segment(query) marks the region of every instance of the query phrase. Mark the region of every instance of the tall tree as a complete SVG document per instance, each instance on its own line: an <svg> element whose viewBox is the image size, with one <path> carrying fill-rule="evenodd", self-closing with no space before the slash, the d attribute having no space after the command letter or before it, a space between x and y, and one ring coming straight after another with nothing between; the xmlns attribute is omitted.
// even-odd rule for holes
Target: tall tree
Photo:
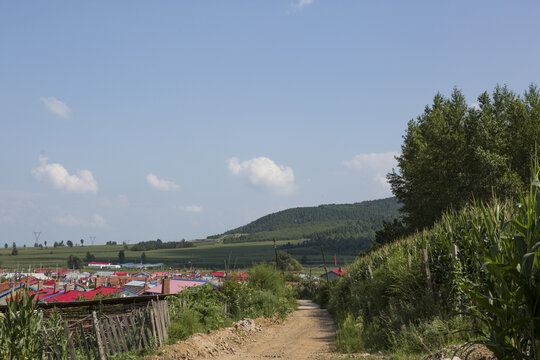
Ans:
<svg viewBox="0 0 540 360"><path fill-rule="evenodd" d="M399 172L393 171L387 176L393 193L402 204L403 219L409 231L431 225L448 208L459 208L473 199L489 200L495 194L500 198L514 197L529 179L530 161L536 144L540 141L540 97L537 88L531 85L522 99L506 87L496 86L491 98L487 92L479 95L477 105L468 107L461 91L455 88L450 98L446 98L439 93L434 97L432 106L427 106L421 116L409 122L402 147L402 154L397 157Z"/></svg>
<svg viewBox="0 0 540 360"><path fill-rule="evenodd" d="M125 261L125 254L124 250L120 250L118 254L118 259L119 263L124 263Z"/></svg>

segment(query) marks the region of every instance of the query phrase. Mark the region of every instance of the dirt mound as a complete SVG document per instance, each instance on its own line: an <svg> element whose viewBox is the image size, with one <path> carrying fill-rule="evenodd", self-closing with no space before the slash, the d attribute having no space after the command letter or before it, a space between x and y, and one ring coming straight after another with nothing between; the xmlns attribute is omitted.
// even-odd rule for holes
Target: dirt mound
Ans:
<svg viewBox="0 0 540 360"><path fill-rule="evenodd" d="M160 355L154 355L149 359L156 360L170 360L175 359L190 360L200 358L215 357L222 354L234 354L237 348L241 345L253 341L253 335L261 331L263 327L267 327L277 323L277 319L256 318L258 319L243 319L233 324L233 326L213 331L207 334L194 334L184 341L161 348Z"/></svg>

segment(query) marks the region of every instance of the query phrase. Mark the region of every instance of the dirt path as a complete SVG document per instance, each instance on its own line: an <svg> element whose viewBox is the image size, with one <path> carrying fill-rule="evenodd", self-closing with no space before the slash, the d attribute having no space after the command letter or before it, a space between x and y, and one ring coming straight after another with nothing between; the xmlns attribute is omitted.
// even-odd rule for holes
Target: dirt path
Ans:
<svg viewBox="0 0 540 360"><path fill-rule="evenodd" d="M266 319L244 320L237 323L233 327L219 330L208 334L197 334L182 342L162 348L161 353L152 357L153 360L185 359L190 360L219 359L227 360L240 359L267 359L271 358L284 359L327 360L332 357L330 350L335 333L335 327L332 319L326 310L320 309L318 305L308 300L300 300L298 310L288 316L286 320L280 323L276 323Z"/></svg>
<svg viewBox="0 0 540 360"><path fill-rule="evenodd" d="M287 318L283 325L272 327L260 333L255 342L248 345L240 349L237 353L219 357L224 360L242 359L266 359L270 358L291 359L307 359L320 360L331 359L330 349L335 333L335 329L333 321L327 311L320 309L318 305L308 300L300 300L300 305L297 311Z"/></svg>

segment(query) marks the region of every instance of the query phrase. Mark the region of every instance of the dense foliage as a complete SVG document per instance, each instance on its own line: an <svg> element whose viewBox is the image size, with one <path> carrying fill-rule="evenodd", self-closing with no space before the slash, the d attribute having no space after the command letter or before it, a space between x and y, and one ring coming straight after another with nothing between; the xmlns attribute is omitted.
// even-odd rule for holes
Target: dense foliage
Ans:
<svg viewBox="0 0 540 360"><path fill-rule="evenodd" d="M73 255L69 255L68 259L67 260L67 265L69 269L82 269L84 265L82 259L81 259L77 256Z"/></svg>
<svg viewBox="0 0 540 360"><path fill-rule="evenodd" d="M37 311L35 300L35 294L30 294L26 288L20 299L9 299L7 302L7 308L0 321L0 358L7 360L39 360L48 358L49 344L45 343L42 334L46 332L54 335L56 342L55 346L57 351L68 358L67 341L63 327L63 323L58 313L53 313L48 320L45 320L41 311Z"/></svg>
<svg viewBox="0 0 540 360"><path fill-rule="evenodd" d="M257 264L250 271L249 283L240 284L234 279L228 280L221 286L217 288L207 285L188 289L169 299L170 309L172 322L170 326L169 335L170 341L173 342L184 339L196 332L204 332L232 324L232 322L246 317L255 318L260 316L271 317L276 315L282 317L294 310L296 302L290 289L285 286L284 280L279 271L274 270L273 266L266 264Z"/></svg>
<svg viewBox="0 0 540 360"><path fill-rule="evenodd" d="M351 204L337 204L322 205L315 207L300 207L285 210L264 216L244 226L227 231L225 234L250 234L258 232L269 231L278 226L289 225L295 225L314 222L333 222L346 220L353 221L362 220L368 223L374 221L390 220L397 216L400 206L394 197L380 200L367 201Z"/></svg>
<svg viewBox="0 0 540 360"><path fill-rule="evenodd" d="M348 275L329 287L324 286L318 294L319 301L328 306L338 322L337 347L345 351L374 350L413 353L429 353L452 342L459 343L472 339L480 340L501 359L535 359L540 350L540 226L540 185L536 178L528 195L523 197L518 206L497 201L488 205L479 202L477 206L467 206L463 211L444 214L431 230L419 232L403 240L386 245L360 258L348 268ZM423 250L428 249L433 291L427 286ZM458 247L457 261L452 259L451 249L454 244ZM459 311L467 315L459 318Z"/></svg>
<svg viewBox="0 0 540 360"><path fill-rule="evenodd" d="M289 243L280 247L290 252L291 249L306 248L310 248L319 253L322 245L324 249L333 252L346 252L354 254L358 254L369 249L371 245L375 232L376 227L371 224L367 224L358 220L356 223L348 223L344 225L337 226L327 230L319 231L309 235L307 240L294 244Z"/></svg>
<svg viewBox="0 0 540 360"><path fill-rule="evenodd" d="M399 171L387 174L393 193L402 204L405 223L412 230L432 225L445 211L451 208L459 209L473 199L489 200L494 193L501 199L516 197L529 181L531 160L535 145L540 143L540 92L532 84L522 97L504 87L497 86L491 96L486 92L478 96L478 105L468 106L461 91L455 89L449 99L439 93L434 97L432 106L426 106L424 113L416 119L409 122L402 147L402 154L397 158Z"/></svg>
<svg viewBox="0 0 540 360"><path fill-rule="evenodd" d="M133 251L145 251L162 249L185 248L192 247L195 245L192 243L184 240L176 242L164 242L159 239L155 240L147 241L140 242L132 246L130 250Z"/></svg>

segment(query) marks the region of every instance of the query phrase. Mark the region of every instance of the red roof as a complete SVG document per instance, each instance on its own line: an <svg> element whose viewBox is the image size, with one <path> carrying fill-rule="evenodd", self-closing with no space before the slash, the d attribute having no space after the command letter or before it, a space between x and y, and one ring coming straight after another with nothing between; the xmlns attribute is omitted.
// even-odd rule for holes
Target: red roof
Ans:
<svg viewBox="0 0 540 360"><path fill-rule="evenodd" d="M225 273L223 272L211 272L210 274L214 275L212 276L220 277L224 277L225 275Z"/></svg>
<svg viewBox="0 0 540 360"><path fill-rule="evenodd" d="M330 272L332 272L341 276L342 275L346 273L348 271L344 270L333 270Z"/></svg>
<svg viewBox="0 0 540 360"><path fill-rule="evenodd" d="M49 281L42 283L47 286L54 285L55 281L56 280L49 280Z"/></svg>
<svg viewBox="0 0 540 360"><path fill-rule="evenodd" d="M121 290L121 289L117 288L105 287L99 287L96 289L91 291L85 292L72 290L58 295L45 300L47 302L67 302L76 301L80 299L85 300L89 300L94 298L97 296L112 295Z"/></svg>
<svg viewBox="0 0 540 360"><path fill-rule="evenodd" d="M113 275L118 276L126 276L129 274L126 272L114 272Z"/></svg>

